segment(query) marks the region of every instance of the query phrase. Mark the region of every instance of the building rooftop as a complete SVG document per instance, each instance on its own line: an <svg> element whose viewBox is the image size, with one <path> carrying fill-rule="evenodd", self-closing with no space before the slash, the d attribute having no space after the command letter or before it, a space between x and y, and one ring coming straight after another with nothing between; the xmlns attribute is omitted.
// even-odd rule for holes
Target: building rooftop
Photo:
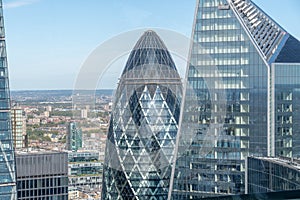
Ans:
<svg viewBox="0 0 300 200"><path fill-rule="evenodd" d="M232 8L242 23L245 29L251 37L260 51L268 62L273 62L273 61L281 63L285 62L290 63L300 62L300 42L286 31L254 3L250 0L230 0L229 2Z"/></svg>
<svg viewBox="0 0 300 200"><path fill-rule="evenodd" d="M300 159L296 158L280 157L258 157L252 156L249 158L254 158L258 159L263 160L277 164L285 166L289 168L293 168L297 170L300 170Z"/></svg>
<svg viewBox="0 0 300 200"><path fill-rule="evenodd" d="M15 151L16 155L26 155L41 154L49 154L62 153L66 153L63 151L58 151L46 149L30 148L26 149L19 149Z"/></svg>
<svg viewBox="0 0 300 200"><path fill-rule="evenodd" d="M230 0L230 4L233 9L238 16L244 26L244 27L255 42L257 46L268 61L271 58L281 43L284 43L284 36L288 35L285 30L256 5L250 0Z"/></svg>
<svg viewBox="0 0 300 200"><path fill-rule="evenodd" d="M290 36L281 50L275 61L277 63L300 63L300 41L295 38L292 36Z"/></svg>

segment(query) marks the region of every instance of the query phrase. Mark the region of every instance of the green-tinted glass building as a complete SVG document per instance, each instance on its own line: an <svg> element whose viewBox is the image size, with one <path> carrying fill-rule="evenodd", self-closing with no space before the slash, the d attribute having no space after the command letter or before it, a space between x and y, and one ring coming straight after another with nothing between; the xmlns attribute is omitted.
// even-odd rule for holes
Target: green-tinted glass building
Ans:
<svg viewBox="0 0 300 200"><path fill-rule="evenodd" d="M183 110L179 133L177 161L172 173L171 186L174 190L168 194L174 199L185 199L232 194L245 194L245 160L249 155L262 156L298 156L299 152L299 112L300 48L300 42L286 31L250 0L198 0L196 10L192 34L193 43L191 44L187 76L187 85L185 95L183 99Z"/></svg>
<svg viewBox="0 0 300 200"><path fill-rule="evenodd" d="M1 0L0 3L0 199L7 200L11 200L16 199L16 193L15 166L13 146L12 135L11 121L10 110L10 99L8 71L6 50L5 33L4 28L3 9L3 5Z"/></svg>
<svg viewBox="0 0 300 200"><path fill-rule="evenodd" d="M76 151L80 148L82 148L82 132L80 128L78 127L76 122L71 122L68 124L67 139L67 149L72 151Z"/></svg>

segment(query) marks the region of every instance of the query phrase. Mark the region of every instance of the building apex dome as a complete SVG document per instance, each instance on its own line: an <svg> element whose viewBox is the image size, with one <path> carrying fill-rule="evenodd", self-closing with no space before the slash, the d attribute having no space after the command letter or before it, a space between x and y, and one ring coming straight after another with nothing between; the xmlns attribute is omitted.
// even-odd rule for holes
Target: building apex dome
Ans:
<svg viewBox="0 0 300 200"><path fill-rule="evenodd" d="M144 33L140 38L136 44L134 48L134 50L137 49L151 48L158 49L163 49L167 50L167 49L165 45L161 39L154 30L148 30L144 32Z"/></svg>
<svg viewBox="0 0 300 200"><path fill-rule="evenodd" d="M143 34L138 40L130 54L127 62L123 72L123 75L132 70L135 69L142 67L147 66L152 68L153 69L158 67L162 65L167 66L169 69L177 72L175 65L168 50L166 46L162 40L157 34L154 30L148 30L143 33Z"/></svg>

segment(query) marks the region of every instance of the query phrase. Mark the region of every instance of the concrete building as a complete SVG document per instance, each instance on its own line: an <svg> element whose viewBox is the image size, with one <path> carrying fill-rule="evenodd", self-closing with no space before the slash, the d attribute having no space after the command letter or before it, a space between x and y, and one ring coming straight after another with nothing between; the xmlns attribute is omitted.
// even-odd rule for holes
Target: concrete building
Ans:
<svg viewBox="0 0 300 200"><path fill-rule="evenodd" d="M99 160L99 153L97 152L68 152L68 164L69 186L69 190L70 194L77 194L76 191L78 191L83 192L87 190L96 192L100 192L101 190L102 182L102 178L103 162Z"/></svg>
<svg viewBox="0 0 300 200"><path fill-rule="evenodd" d="M45 111L50 112L48 113L52 112L52 106L48 105L47 107L46 105Z"/></svg>
<svg viewBox="0 0 300 200"><path fill-rule="evenodd" d="M17 200L41 199L45 199L68 200L68 168L67 161L68 157L67 153L63 152L38 151L24 152L16 152L17 191Z"/></svg>
<svg viewBox="0 0 300 200"><path fill-rule="evenodd" d="M24 110L20 108L12 108L11 111L12 129L12 133L13 137L14 147L17 149L25 148L27 143L26 123L26 118Z"/></svg>
<svg viewBox="0 0 300 200"><path fill-rule="evenodd" d="M81 119L87 119L88 117L88 110L86 109L82 109L81 112Z"/></svg>

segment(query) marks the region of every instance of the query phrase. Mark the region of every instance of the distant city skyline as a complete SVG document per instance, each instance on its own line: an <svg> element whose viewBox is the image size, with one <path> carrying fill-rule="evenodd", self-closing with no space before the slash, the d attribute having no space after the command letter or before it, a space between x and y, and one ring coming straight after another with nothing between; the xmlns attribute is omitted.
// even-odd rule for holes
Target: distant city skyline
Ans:
<svg viewBox="0 0 300 200"><path fill-rule="evenodd" d="M182 1L177 0L169 1L141 1L133 0L126 3L118 0L106 1L89 0L84 3L78 0L73 1L43 0L3 0L4 6L4 15L6 32L7 50L9 66L10 86L12 90L31 90L62 89L72 89L78 73L82 64L91 52L103 42L120 33L139 28L156 27L168 29L179 32L189 37L191 34L196 0ZM272 5L269 1L261 0L253 0L253 2L263 9L269 16L282 25L284 29L300 40L300 27L296 25L295 20L300 18L300 13L296 10L300 8L300 0L292 0L272 0ZM126 63L116 62L121 65L114 73L115 79L111 78L100 88L114 88L116 80L120 76L121 70ZM128 58L125 55L124 61Z"/></svg>

